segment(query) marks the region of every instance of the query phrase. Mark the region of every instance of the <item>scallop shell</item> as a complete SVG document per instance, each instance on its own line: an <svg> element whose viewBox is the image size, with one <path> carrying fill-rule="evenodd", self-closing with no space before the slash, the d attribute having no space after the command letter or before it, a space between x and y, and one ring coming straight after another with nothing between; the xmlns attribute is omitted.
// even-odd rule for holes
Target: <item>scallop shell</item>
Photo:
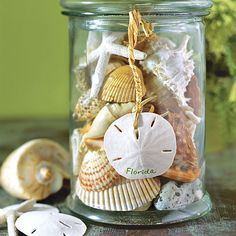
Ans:
<svg viewBox="0 0 236 236"><path fill-rule="evenodd" d="M81 187L87 191L96 191L98 192L103 191L114 185L120 178L119 174L115 171L113 167L110 165L105 153L102 149L98 151L89 151L84 157L79 176L80 182Z"/></svg>
<svg viewBox="0 0 236 236"><path fill-rule="evenodd" d="M90 98L90 90L89 90L79 98L75 108L74 115L78 120L83 121L92 120L97 114L105 104L105 102L96 98Z"/></svg>
<svg viewBox="0 0 236 236"><path fill-rule="evenodd" d="M4 162L1 169L1 185L10 195L23 199L30 199L41 200L47 198L51 194L60 190L63 184L63 178L69 178L69 160L70 162L69 154L58 144L52 141L45 139L38 139L27 142L10 154Z"/></svg>
<svg viewBox="0 0 236 236"><path fill-rule="evenodd" d="M109 62L109 63L106 68L106 72L105 76L109 75L112 72L120 67L128 64L128 62L126 58L124 58L117 56L112 56Z"/></svg>
<svg viewBox="0 0 236 236"><path fill-rule="evenodd" d="M92 191L91 192L87 191L81 187L79 181L77 181L76 186L76 193L79 198L84 204L97 209L115 211L125 211L142 210L146 210L153 199L155 199L158 194L160 190L160 182L158 178L152 178L136 180L130 180L122 178L120 183L110 188L100 192Z"/></svg>
<svg viewBox="0 0 236 236"><path fill-rule="evenodd" d="M135 101L136 97L135 98L136 95L135 84L132 70L129 65L125 65L120 67L111 73L104 85L101 96L102 100L109 102L125 103L128 102ZM142 96L144 96L146 92L146 89L143 80L143 78L141 70L137 67L137 71L142 81L142 89L143 93Z"/></svg>

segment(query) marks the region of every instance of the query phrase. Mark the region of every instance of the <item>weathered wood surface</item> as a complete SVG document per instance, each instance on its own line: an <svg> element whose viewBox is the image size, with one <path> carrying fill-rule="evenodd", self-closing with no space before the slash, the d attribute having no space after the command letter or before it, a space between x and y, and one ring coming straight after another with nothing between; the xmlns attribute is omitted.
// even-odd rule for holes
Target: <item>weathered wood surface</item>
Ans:
<svg viewBox="0 0 236 236"><path fill-rule="evenodd" d="M232 147L231 149L225 151L225 152L207 156L207 189L211 196L213 203L213 209L207 216L195 221L151 229L145 230L135 230L117 229L93 225L88 225L88 230L86 235L97 236L152 236L206 236L204 235L215 236L221 235L228 236L236 236L236 149ZM67 148L68 146L68 141L67 122L62 120L13 120L11 121L0 121L0 162L15 148L27 141L34 138L51 138L57 141ZM67 212L67 210L63 203L65 196L69 193L68 189L64 189L61 194L52 196L44 202L52 204L56 203L62 211ZM17 200L0 189L0 207L2 207L17 202ZM0 236L7 236L6 226L0 226Z"/></svg>

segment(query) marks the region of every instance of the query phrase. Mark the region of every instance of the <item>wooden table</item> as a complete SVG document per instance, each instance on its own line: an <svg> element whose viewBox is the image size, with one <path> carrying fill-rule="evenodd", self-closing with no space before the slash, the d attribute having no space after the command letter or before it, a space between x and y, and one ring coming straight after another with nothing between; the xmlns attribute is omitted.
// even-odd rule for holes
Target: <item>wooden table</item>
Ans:
<svg viewBox="0 0 236 236"><path fill-rule="evenodd" d="M111 228L88 224L88 230L86 235L98 236L143 236L191 236L203 236L208 235L221 236L236 235L236 148L231 148L222 153L212 154L207 156L207 189L211 196L213 203L213 209L208 215L198 220L159 228L144 230L135 230L117 229ZM54 139L66 147L68 147L68 126L66 120L13 120L3 121L0 121L0 162L4 159L8 153L23 143L31 139L43 137ZM65 212L68 212L64 204L64 200L69 191L65 189L60 193L62 194L52 196L44 202L52 204L56 202L60 209ZM16 199L10 196L1 189L0 190L0 208L10 204L17 203ZM6 226L0 226L0 236L7 236Z"/></svg>

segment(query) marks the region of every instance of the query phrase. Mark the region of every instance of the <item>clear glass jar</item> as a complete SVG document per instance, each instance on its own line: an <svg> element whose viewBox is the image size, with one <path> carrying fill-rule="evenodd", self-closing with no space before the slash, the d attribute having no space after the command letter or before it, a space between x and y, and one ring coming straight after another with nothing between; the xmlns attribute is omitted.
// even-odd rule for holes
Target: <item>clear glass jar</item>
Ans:
<svg viewBox="0 0 236 236"><path fill-rule="evenodd" d="M211 202L204 185L205 165L204 152L205 112L205 50L203 17L209 13L212 0L188 0L184 1L170 0L155 1L151 0L122 1L96 0L85 2L78 0L62 0L63 13L69 17L71 102L70 112L71 150L73 165L72 192L68 200L68 207L74 212L90 220L102 223L132 226L146 226L180 222L199 217L207 213L211 208ZM149 27L149 34L145 34L141 26Z"/></svg>

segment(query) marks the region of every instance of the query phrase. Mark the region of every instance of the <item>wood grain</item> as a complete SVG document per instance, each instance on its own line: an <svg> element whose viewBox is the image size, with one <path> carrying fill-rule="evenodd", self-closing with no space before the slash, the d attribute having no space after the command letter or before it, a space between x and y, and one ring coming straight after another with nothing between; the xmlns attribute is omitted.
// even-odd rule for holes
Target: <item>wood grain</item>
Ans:
<svg viewBox="0 0 236 236"><path fill-rule="evenodd" d="M213 209L209 214L201 219L184 223L151 229L145 230L131 230L111 228L88 224L88 230L86 235L93 236L168 236L222 236L236 236L236 149L233 147L221 153L213 154L207 156L207 169L206 173L207 183L207 189L211 196L213 203ZM47 138L51 138L57 141L67 148L68 146L68 122L64 120L16 120L6 121L0 120L0 162L14 149L30 139L43 137ZM44 202L51 204L55 203L64 212L68 212L68 211L64 204L64 199L69 192L67 184L60 194L52 196ZM1 189L0 190L0 208L10 204L17 203L16 199L10 196ZM0 226L0 236L7 236L6 226Z"/></svg>

